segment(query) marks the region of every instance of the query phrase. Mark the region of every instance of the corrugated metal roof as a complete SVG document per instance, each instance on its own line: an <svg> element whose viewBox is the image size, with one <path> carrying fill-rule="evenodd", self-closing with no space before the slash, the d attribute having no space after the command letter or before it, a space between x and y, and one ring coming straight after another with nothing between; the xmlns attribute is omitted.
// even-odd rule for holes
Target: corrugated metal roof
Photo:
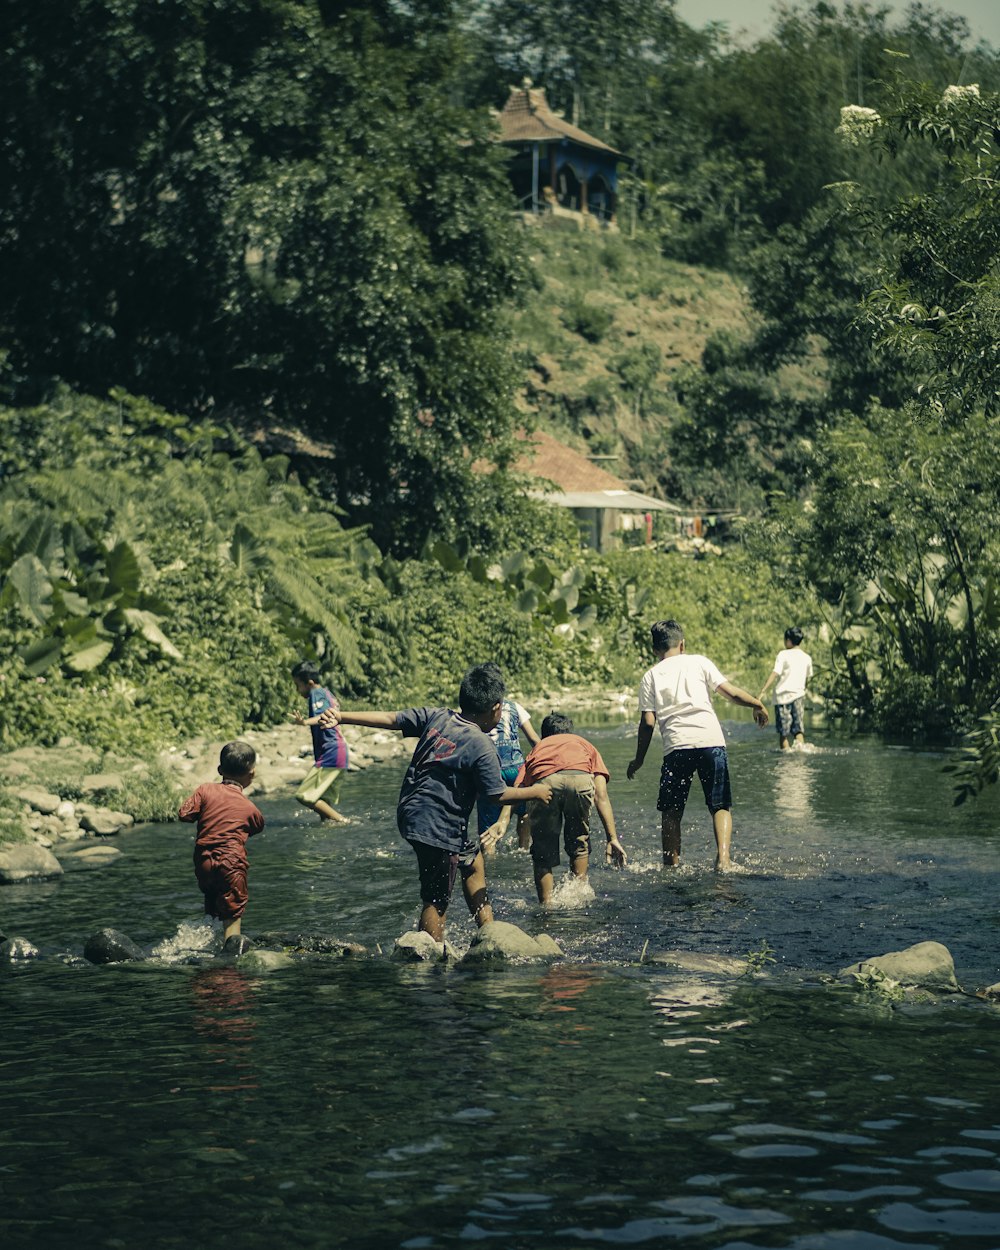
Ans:
<svg viewBox="0 0 1000 1250"><path fill-rule="evenodd" d="M604 490L602 491L550 492L536 491L529 492L533 497L554 505L577 509L615 509L627 512L646 512L665 511L679 514L682 510L675 505L632 490Z"/></svg>
<svg viewBox="0 0 1000 1250"><path fill-rule="evenodd" d="M546 99L544 89L526 85L521 87L512 87L509 98L499 116L502 142L506 143L568 139L582 146L619 156L623 153L568 122L553 112Z"/></svg>

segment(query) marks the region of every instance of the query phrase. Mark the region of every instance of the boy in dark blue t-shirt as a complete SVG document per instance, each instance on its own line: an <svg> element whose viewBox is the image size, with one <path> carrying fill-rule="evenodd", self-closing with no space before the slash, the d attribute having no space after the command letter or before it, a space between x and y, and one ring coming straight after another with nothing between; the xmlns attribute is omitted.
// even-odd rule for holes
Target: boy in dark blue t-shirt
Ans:
<svg viewBox="0 0 1000 1250"><path fill-rule="evenodd" d="M343 723L397 731L419 738L401 788L397 811L398 829L415 851L420 879L422 907L419 927L439 942L444 942L445 918L456 875L460 872L466 904L479 926L493 919L478 832L470 835L467 822L479 795L501 806L532 799L548 803L552 790L546 783L520 788L506 786L501 775L498 755L488 733L499 721L505 688L493 665L481 665L468 670L462 682L459 697L460 713L447 708L414 708L398 712L343 712L333 708L320 715L319 724L329 728Z"/></svg>
<svg viewBox="0 0 1000 1250"><path fill-rule="evenodd" d="M290 671L297 690L308 702L308 717L303 717L299 712L293 715L297 723L307 725L311 728L314 756L314 765L301 784L294 797L299 802L317 812L323 820L343 824L351 823L336 810L334 805L339 804L341 779L348 766L348 751L346 742L336 726L326 727L319 724L322 713L330 709L338 709L339 705L333 694L319 683L320 674L317 665L310 661L300 661Z"/></svg>

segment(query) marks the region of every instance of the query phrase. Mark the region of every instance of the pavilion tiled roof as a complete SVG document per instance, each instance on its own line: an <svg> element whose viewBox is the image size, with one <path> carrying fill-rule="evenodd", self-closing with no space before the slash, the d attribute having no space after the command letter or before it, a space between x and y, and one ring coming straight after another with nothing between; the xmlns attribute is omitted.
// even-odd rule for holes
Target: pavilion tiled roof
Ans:
<svg viewBox="0 0 1000 1250"><path fill-rule="evenodd" d="M499 116L502 143L514 143L568 139L582 146L620 156L619 151L558 116L549 106L543 88L534 88L527 84L521 87L512 87L509 98Z"/></svg>

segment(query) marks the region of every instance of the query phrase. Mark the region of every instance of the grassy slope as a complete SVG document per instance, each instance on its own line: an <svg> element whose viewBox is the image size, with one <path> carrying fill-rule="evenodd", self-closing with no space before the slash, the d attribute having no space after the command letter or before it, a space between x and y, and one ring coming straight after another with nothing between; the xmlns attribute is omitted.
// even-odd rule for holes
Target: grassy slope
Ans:
<svg viewBox="0 0 1000 1250"><path fill-rule="evenodd" d="M622 477L644 479L643 466L661 445L663 432L677 409L669 381L680 368L698 364L707 338L723 328L746 333L750 311L741 287L730 275L665 259L653 244L621 236L540 229L528 235L527 250L536 272L536 288L516 319L515 331L528 363L523 401L544 426L589 453L618 454L619 460L606 462L609 469ZM649 391L638 398L615 363L644 343L659 352L659 366ZM597 341L572 327L579 319L573 312L581 305L606 309L612 322Z"/></svg>

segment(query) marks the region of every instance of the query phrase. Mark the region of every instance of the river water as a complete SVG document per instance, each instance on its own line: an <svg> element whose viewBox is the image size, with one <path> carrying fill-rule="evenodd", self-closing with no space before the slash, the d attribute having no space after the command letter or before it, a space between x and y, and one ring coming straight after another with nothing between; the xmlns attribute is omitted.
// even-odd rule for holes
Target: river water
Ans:
<svg viewBox="0 0 1000 1250"><path fill-rule="evenodd" d="M489 864L497 917L558 938L567 958L551 966L473 970L393 963L387 951L417 917L416 867L393 827L401 761L349 777L342 807L357 823L331 830L286 800L261 800L269 828L251 846L251 898L244 929L329 933L368 945L372 959L305 958L293 968L254 975L216 961L183 962L218 940L199 918L187 825L149 826L118 840L125 853L112 867L0 892L0 931L30 937L47 958L0 971L0 1247L367 1248L679 1246L725 1250L893 1250L897 1247L1000 1248L1000 1010L966 994L927 1005L895 1004L826 979L852 961L931 938L948 945L967 991L1000 980L997 796L953 810L939 756L826 737L808 754L780 756L771 733L729 724L737 871L714 875L709 820L694 794L685 821L683 867L670 873L659 866L655 754L633 784L623 780L634 731L623 724L591 733L613 772L611 796L632 864L620 874L594 864L590 889L560 887L547 913L535 904L528 856L507 847ZM66 965L54 957L109 924L160 954L143 965ZM660 951L759 957L761 976L693 975L650 960ZM459 899L449 918L449 938L462 950L472 931Z"/></svg>

